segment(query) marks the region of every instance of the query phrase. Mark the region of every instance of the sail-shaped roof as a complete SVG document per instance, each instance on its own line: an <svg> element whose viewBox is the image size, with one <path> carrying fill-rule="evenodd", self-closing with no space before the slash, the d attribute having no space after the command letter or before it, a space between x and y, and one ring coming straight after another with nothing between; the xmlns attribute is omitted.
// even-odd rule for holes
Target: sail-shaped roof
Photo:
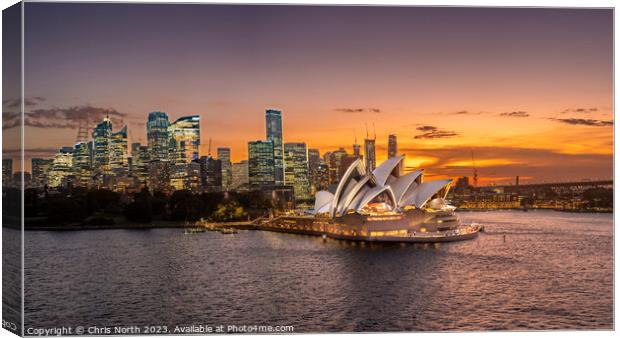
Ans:
<svg viewBox="0 0 620 338"><path fill-rule="evenodd" d="M445 180L440 180L425 182L419 185L414 189L407 192L401 201L399 205L404 206L411 205L417 208L423 207L426 202L434 195L444 188L450 185L452 181L451 179L443 179ZM443 198L444 196L440 196Z"/></svg>
<svg viewBox="0 0 620 338"><path fill-rule="evenodd" d="M375 177L378 185L385 185L387 181L389 176L392 175L396 177L400 176L402 168L402 164L404 157L402 156L397 156L390 158L374 169L372 173Z"/></svg>
<svg viewBox="0 0 620 338"><path fill-rule="evenodd" d="M379 185L375 187L368 190L360 201L355 207L359 212L362 209L376 197L383 193L387 193L391 201L393 206L396 206L396 203L393 192L389 186L379 186Z"/></svg>
<svg viewBox="0 0 620 338"><path fill-rule="evenodd" d="M382 194L386 194L395 207L413 206L417 208L422 208L435 195L441 192L441 199L445 198L452 180L450 179L432 181L421 183L422 169L402 175L403 156L389 158L371 173L367 172L363 162L359 159L355 160L348 168L338 184L333 194L328 191L319 191L316 196L315 207L315 213L328 212L333 217L343 215L352 210L359 212L377 197Z"/></svg>
<svg viewBox="0 0 620 338"><path fill-rule="evenodd" d="M320 213L329 212L334 196L333 194L327 191L320 191L316 193L315 201L315 205L314 207L315 213Z"/></svg>
<svg viewBox="0 0 620 338"><path fill-rule="evenodd" d="M422 175L423 171L420 169L402 176L400 177L394 182L390 184L396 198L397 203L400 204L404 196L408 190L415 188L417 184L415 183L416 179Z"/></svg>
<svg viewBox="0 0 620 338"><path fill-rule="evenodd" d="M332 217L335 216L336 211L338 203L344 192L350 185L350 181L359 179L366 174L366 169L361 159L356 159L349 167L341 179L336 190L332 204L331 209Z"/></svg>
<svg viewBox="0 0 620 338"><path fill-rule="evenodd" d="M373 180L371 180L372 176L371 175L367 175L363 177L363 178L356 182L355 186L344 194L341 197L337 207L336 214L342 214L346 212L350 208L348 208L351 203L355 197L364 186L369 186L370 188L373 184Z"/></svg>

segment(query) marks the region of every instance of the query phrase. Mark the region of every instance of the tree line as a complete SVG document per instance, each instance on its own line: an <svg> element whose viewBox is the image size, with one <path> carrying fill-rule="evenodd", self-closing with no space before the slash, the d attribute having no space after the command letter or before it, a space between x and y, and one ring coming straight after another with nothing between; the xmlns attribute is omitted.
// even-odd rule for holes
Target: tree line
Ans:
<svg viewBox="0 0 620 338"><path fill-rule="evenodd" d="M176 221L195 221L201 219L213 221L239 221L268 215L270 210L278 207L270 199L266 199L261 191L215 193L194 193L188 190L181 190L168 194L159 191L151 192L147 187L134 194L116 192L106 189L88 189L80 187L50 192L34 188L25 190L24 201L26 223L44 225L82 224L91 225L105 225L120 217L130 222L141 223L149 223L155 220ZM5 197L19 197L19 189L6 189ZM7 198L3 198L6 207L13 207Z"/></svg>

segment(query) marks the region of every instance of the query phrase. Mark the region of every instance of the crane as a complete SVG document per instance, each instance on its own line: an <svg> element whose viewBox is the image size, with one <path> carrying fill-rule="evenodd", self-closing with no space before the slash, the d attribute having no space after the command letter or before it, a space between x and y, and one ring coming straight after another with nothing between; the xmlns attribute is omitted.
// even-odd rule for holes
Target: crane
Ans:
<svg viewBox="0 0 620 338"><path fill-rule="evenodd" d="M471 151L472 164L473 174L473 183L474 187L476 187L478 183L478 174L477 169L475 165L474 153L472 149Z"/></svg>
<svg viewBox="0 0 620 338"><path fill-rule="evenodd" d="M88 142L89 138L89 134L88 125L89 121L87 118L83 118L79 120L78 125L78 130L75 144Z"/></svg>

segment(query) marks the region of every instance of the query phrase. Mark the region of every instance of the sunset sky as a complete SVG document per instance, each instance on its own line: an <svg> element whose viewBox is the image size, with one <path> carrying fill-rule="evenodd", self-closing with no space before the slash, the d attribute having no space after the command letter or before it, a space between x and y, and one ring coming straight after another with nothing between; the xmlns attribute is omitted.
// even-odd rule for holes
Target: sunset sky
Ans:
<svg viewBox="0 0 620 338"><path fill-rule="evenodd" d="M355 135L362 144L366 125L376 128L378 161L385 160L388 134L395 133L408 167L422 166L430 176L445 177L471 175L471 153L473 149L482 185L511 183L518 174L523 182L537 182L611 178L613 161L613 13L611 9L566 9L373 7L78 4L25 3L26 170L30 170L30 157L51 157L58 147L74 145L79 119L90 118L91 126L107 112L113 119L114 131L128 123L130 142L146 142L145 120L150 111L166 111L172 118L198 113L201 118L202 155L206 155L209 137L215 147L230 146L234 162L247 157L247 141L265 138L264 109L275 108L283 111L284 142L305 142L309 148L319 148L323 152L343 147L350 151ZM4 99L4 112L15 108L10 99ZM16 132L5 118L5 134Z"/></svg>

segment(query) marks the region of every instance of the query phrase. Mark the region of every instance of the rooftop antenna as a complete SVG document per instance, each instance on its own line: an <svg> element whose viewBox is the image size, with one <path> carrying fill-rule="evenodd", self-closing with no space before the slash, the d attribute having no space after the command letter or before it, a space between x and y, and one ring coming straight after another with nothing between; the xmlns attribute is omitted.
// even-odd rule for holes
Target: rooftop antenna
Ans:
<svg viewBox="0 0 620 338"><path fill-rule="evenodd" d="M209 138L208 149L208 157L211 157L211 138Z"/></svg>
<svg viewBox="0 0 620 338"><path fill-rule="evenodd" d="M370 138L369 137L368 129L367 122L365 123L366 133L366 139Z"/></svg>
<svg viewBox="0 0 620 338"><path fill-rule="evenodd" d="M354 130L354 144L357 145L357 140L355 128Z"/></svg>
<svg viewBox="0 0 620 338"><path fill-rule="evenodd" d="M373 124L373 131L374 135L373 139L376 140L376 131L374 121Z"/></svg>

